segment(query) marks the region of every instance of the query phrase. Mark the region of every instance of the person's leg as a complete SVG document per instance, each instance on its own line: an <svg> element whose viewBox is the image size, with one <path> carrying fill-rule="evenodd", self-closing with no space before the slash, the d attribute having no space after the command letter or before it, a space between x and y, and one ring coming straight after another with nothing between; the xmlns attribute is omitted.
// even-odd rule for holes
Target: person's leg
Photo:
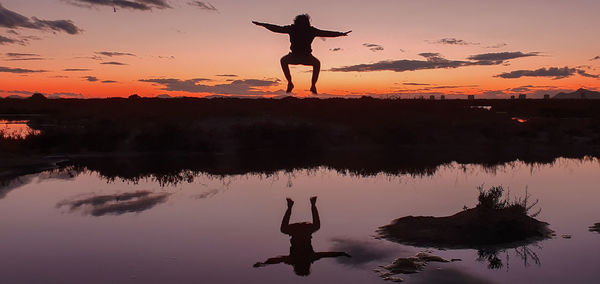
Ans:
<svg viewBox="0 0 600 284"><path fill-rule="evenodd" d="M290 198L287 198L287 209L282 220L280 231L285 234L289 234L291 233L289 229L289 222L290 220L292 207L294 203Z"/></svg>
<svg viewBox="0 0 600 284"><path fill-rule="evenodd" d="M288 82L288 84L286 92L289 93L293 90L294 86L292 82L292 79L289 67L291 56L290 54L283 56L280 61L283 72L285 77Z"/></svg>
<svg viewBox="0 0 600 284"><path fill-rule="evenodd" d="M317 94L316 85L320 72L321 64L319 60L316 57L312 56L311 57L311 64L313 67L312 78L310 91L314 94Z"/></svg>

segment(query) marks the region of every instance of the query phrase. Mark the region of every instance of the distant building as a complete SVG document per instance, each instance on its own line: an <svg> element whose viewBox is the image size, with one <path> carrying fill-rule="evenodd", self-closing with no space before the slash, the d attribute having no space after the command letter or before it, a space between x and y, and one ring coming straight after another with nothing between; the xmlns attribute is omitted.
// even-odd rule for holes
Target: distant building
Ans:
<svg viewBox="0 0 600 284"><path fill-rule="evenodd" d="M515 96L513 95L509 98L513 100L515 99Z"/></svg>
<svg viewBox="0 0 600 284"><path fill-rule="evenodd" d="M475 98L475 96L473 95L468 95L468 100L474 100Z"/></svg>
<svg viewBox="0 0 600 284"><path fill-rule="evenodd" d="M440 100L445 100L446 99L445 95L441 95L440 98Z"/></svg>
<svg viewBox="0 0 600 284"><path fill-rule="evenodd" d="M519 99L526 99L526 94L520 94L519 97Z"/></svg>
<svg viewBox="0 0 600 284"><path fill-rule="evenodd" d="M544 99L550 99L550 95L549 94L545 94L544 97Z"/></svg>
<svg viewBox="0 0 600 284"><path fill-rule="evenodd" d="M431 100L435 100L435 96L433 95L431 95L429 99Z"/></svg>

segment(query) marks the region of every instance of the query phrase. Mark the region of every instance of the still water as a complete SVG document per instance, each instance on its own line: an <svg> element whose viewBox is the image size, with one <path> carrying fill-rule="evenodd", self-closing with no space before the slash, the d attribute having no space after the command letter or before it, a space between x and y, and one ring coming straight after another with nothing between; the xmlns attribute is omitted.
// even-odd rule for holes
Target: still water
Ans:
<svg viewBox="0 0 600 284"><path fill-rule="evenodd" d="M7 138L11 137L18 138L24 138L30 135L36 135L40 133L40 131L31 128L26 124L30 121L26 120L8 120L0 119L0 136Z"/></svg>
<svg viewBox="0 0 600 284"><path fill-rule="evenodd" d="M582 160L559 159L554 164L530 165L518 162L494 168L453 164L442 166L432 175L424 176L359 176L341 173L324 168L277 173L272 175L196 176L193 181L164 186L151 178L134 182L125 180L107 180L93 172L55 171L22 177L4 184L0 191L0 283L382 283L386 283L375 270L399 257L408 257L425 250L448 259L462 259L451 263L430 263L422 273L399 276L409 283L597 283L600 273L600 233L589 231L589 227L600 221L600 162L594 159ZM523 248L502 250L498 255L503 264L501 268L491 270L485 260L479 260L475 250L441 250L411 247L375 238L377 228L403 216L448 216L475 205L477 200L477 186L503 185L514 197L523 196L526 188L543 211L535 218L549 223L556 237ZM290 254L290 238L279 230L287 208L286 197L294 201L290 222L313 222L310 201L311 196L317 196L316 206L321 227L312 234L312 246L316 252L344 252L353 257L331 255L313 261L307 276L299 276L291 265L281 263L253 267L255 263Z"/></svg>

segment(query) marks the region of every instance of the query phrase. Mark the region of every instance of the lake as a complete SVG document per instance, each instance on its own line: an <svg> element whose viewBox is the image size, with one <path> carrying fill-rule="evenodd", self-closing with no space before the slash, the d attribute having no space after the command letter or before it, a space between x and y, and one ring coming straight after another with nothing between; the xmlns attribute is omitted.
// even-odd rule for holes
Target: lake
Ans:
<svg viewBox="0 0 600 284"><path fill-rule="evenodd" d="M36 135L41 132L38 130L34 130L26 124L30 121L26 120L12 120L0 119L0 136L5 137L3 138L13 137L22 139L30 135Z"/></svg>
<svg viewBox="0 0 600 284"><path fill-rule="evenodd" d="M376 270L400 257L409 257L424 251L449 259L462 260L446 263L431 262L421 273L399 276L409 283L594 283L600 275L600 233L587 229L600 221L599 200L600 162L596 159L559 159L551 164L528 164L517 162L495 167L454 164L440 166L432 175L376 175L362 176L321 168L262 174L219 176L205 174L188 175L184 182L162 183L151 177L139 180L108 179L95 172L70 169L54 170L6 181L0 185L0 272L2 283L361 283L387 283ZM487 260L478 258L478 251L471 249L441 250L408 246L377 238L377 229L403 216L449 216L477 203L477 186L502 186L515 198L524 196L526 191L539 202L533 210L542 209L537 219L549 223L556 237L515 249L498 250L497 254L502 266L491 269ZM281 233L280 228L286 209L286 197L294 201L290 222L312 222L310 200L311 196L317 196L316 206L320 219L320 227L312 236L312 246L316 252L343 252L353 256L324 257L310 264L309 275L299 276L291 265L280 263L253 267L255 263L290 254L290 237Z"/></svg>

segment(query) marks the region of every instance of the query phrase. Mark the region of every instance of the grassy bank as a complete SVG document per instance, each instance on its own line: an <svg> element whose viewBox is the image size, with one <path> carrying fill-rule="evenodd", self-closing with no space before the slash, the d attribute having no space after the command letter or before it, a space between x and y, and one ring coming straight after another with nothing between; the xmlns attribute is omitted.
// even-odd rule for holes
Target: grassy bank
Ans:
<svg viewBox="0 0 600 284"><path fill-rule="evenodd" d="M279 100L259 99L144 99L34 100L0 99L0 116L25 115L34 129L41 130L41 134L21 140L0 139L0 156L60 155L73 156L134 154L183 155L195 154L218 160L227 156L227 161L217 161L226 167L244 170L253 168L268 169L326 166L367 173L382 171L394 173L412 170L427 172L441 164L450 162L496 164L518 159L533 162L549 162L558 157L600 156L600 102L583 100L449 100L445 101L356 99L299 99L291 98Z"/></svg>

